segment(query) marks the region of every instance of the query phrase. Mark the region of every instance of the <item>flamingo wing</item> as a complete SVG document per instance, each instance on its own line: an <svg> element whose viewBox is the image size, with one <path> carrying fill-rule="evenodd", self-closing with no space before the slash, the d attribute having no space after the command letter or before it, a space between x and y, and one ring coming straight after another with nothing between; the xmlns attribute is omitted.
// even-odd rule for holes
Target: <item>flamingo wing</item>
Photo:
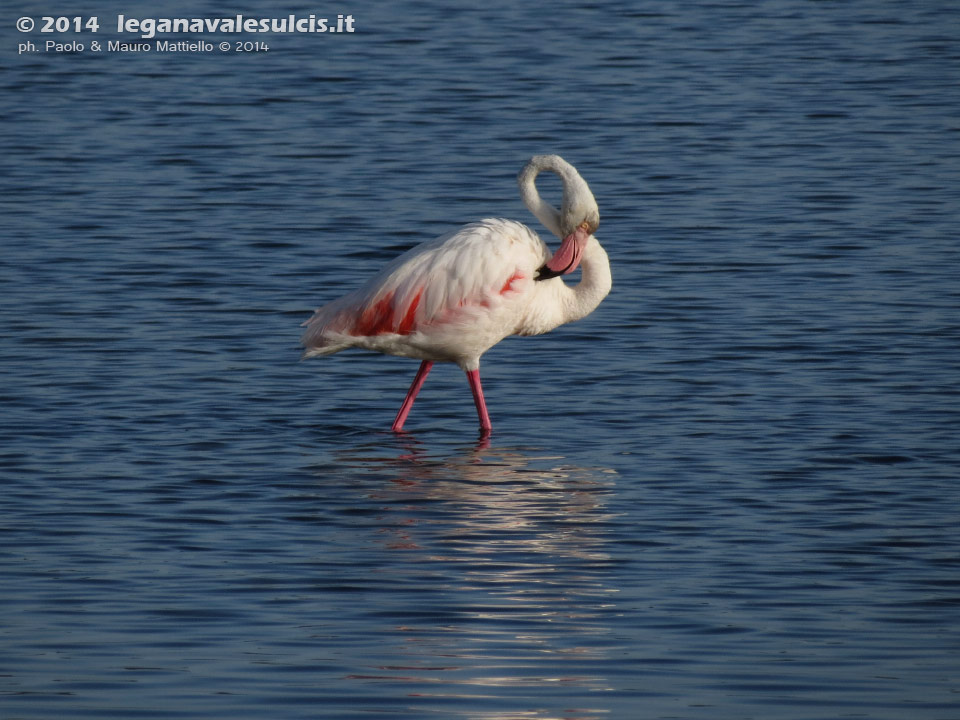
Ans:
<svg viewBox="0 0 960 720"><path fill-rule="evenodd" d="M489 311L532 286L536 271L549 256L549 250L539 237L524 225L507 220L489 219L467 225L459 230L413 248L397 258L361 288L319 309L305 324L308 328L303 339L307 356L329 354L352 345L364 344L362 340L384 335L405 336L456 323L467 323L479 314Z"/></svg>

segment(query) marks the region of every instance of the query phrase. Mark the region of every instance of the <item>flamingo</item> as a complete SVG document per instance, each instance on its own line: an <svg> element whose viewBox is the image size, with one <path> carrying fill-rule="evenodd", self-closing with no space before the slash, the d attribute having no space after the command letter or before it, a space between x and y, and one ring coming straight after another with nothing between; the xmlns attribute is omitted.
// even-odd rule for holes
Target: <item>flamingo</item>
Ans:
<svg viewBox="0 0 960 720"><path fill-rule="evenodd" d="M612 281L607 254L593 235L599 225L599 211L592 192L575 168L556 154L533 156L517 176L521 197L528 209L562 242L554 254L534 231L520 223L504 219L482 219L406 251L360 288L316 310L303 325L304 358L329 355L352 346L422 361L391 428L401 433L415 399L435 362L454 362L466 373L484 437L492 428L479 376L480 355L509 335L537 335L590 314L610 291ZM563 191L560 211L541 199L534 182L541 171L552 171L561 177ZM581 281L571 288L560 277L571 272L582 265Z"/></svg>

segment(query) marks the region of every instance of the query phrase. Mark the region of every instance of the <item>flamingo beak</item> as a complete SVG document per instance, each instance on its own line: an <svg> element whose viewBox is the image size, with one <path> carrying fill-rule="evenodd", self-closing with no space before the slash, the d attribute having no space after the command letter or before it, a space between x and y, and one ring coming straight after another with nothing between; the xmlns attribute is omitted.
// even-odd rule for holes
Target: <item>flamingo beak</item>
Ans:
<svg viewBox="0 0 960 720"><path fill-rule="evenodd" d="M583 222L570 234L563 239L559 248L550 259L539 270L536 280L543 280L548 279L572 272L580 263L585 246L591 234L588 222Z"/></svg>

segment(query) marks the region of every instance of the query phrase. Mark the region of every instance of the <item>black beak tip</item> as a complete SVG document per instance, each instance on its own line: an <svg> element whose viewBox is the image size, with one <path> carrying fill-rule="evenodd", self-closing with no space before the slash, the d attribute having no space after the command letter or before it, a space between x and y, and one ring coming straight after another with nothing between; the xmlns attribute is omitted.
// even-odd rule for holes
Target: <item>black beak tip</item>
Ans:
<svg viewBox="0 0 960 720"><path fill-rule="evenodd" d="M548 268L546 264L538 269L535 281L547 280L562 275L562 271L555 271Z"/></svg>

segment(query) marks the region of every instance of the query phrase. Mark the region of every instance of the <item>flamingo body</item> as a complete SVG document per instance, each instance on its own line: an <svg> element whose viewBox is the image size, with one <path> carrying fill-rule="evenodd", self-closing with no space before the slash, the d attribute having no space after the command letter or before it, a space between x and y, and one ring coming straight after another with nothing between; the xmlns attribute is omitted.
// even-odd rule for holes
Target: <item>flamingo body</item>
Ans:
<svg viewBox="0 0 960 720"><path fill-rule="evenodd" d="M610 289L609 265L605 253L592 234L597 222L585 221L569 232L556 256L537 234L523 224L503 219L485 219L417 246L396 258L362 287L318 309L308 321L302 339L306 357L328 355L352 346L424 361L392 427L399 432L434 361L455 362L467 373L483 432L490 432L490 423L478 376L480 355L508 335L538 335L591 312ZM573 168L556 156L537 156L531 161L549 159L545 166L537 168L527 180L530 188L539 169L570 169L572 176L564 177L564 210L569 211L567 186L573 176L586 187ZM538 200L535 190L523 198L539 217L545 214L555 232L562 223L561 214ZM571 271L582 258L584 277L576 288L568 287L558 275ZM552 257L565 268L550 268Z"/></svg>

